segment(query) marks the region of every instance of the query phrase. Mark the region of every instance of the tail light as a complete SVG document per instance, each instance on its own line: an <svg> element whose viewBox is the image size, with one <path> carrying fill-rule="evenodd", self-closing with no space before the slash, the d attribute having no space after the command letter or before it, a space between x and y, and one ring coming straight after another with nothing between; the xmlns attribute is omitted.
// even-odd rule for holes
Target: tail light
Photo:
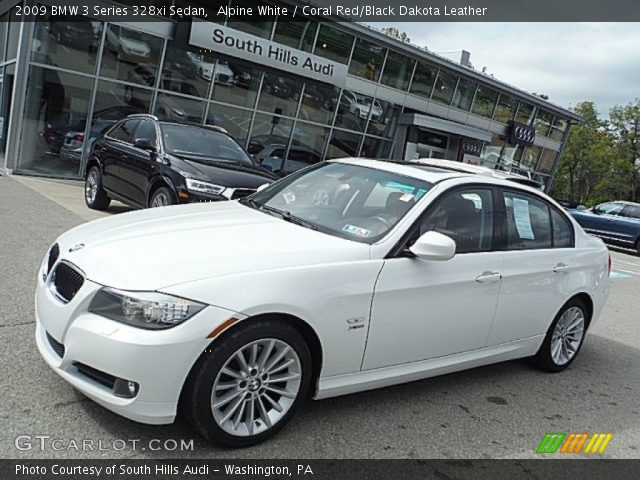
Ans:
<svg viewBox="0 0 640 480"><path fill-rule="evenodd" d="M609 277L611 275L612 263L611 255L609 252L608 259L608 273Z"/></svg>
<svg viewBox="0 0 640 480"><path fill-rule="evenodd" d="M84 134L77 134L72 137L73 140L82 142L86 139L85 138Z"/></svg>

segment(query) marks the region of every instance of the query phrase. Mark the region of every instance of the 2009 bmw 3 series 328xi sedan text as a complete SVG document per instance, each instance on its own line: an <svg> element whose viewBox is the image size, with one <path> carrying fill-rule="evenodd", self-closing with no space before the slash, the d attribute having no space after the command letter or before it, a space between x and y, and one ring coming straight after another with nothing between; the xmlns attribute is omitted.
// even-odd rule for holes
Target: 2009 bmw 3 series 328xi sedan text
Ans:
<svg viewBox="0 0 640 480"><path fill-rule="evenodd" d="M167 207L119 215L82 225L60 236L48 252L39 271L36 298L36 339L43 358L60 376L97 403L127 418L150 424L167 424L181 412L207 439L232 446L245 446L264 440L283 427L307 395L319 400L526 356L545 371L559 372L575 360L589 327L602 311L609 290L609 254L601 240L587 235L561 207L538 190L498 178L461 173L425 165L352 159L323 162L291 175L239 201Z"/></svg>

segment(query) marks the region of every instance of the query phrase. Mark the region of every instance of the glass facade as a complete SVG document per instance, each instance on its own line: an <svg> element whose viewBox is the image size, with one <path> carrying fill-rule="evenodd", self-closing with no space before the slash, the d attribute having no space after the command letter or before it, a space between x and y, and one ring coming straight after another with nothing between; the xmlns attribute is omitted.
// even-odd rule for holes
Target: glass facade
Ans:
<svg viewBox="0 0 640 480"><path fill-rule="evenodd" d="M452 67L446 69L423 57L394 50L400 48L363 35L345 26L320 22L291 22L268 18L263 22L219 21L229 27L346 65L349 79L372 82L372 88L353 88L323 83L266 66L187 45L183 37L167 38L162 33L152 34L154 28L135 29L132 24L118 24L96 21L81 23L58 17L56 21L36 22L30 30L32 47L29 53L24 108L20 115L20 141L13 165L17 170L75 177L82 175L83 164L94 140L118 120L134 113L153 113L162 119L218 125L228 130L263 166L283 175L320 160L348 156L383 158L403 156L404 130L398 124L403 112L428 113L414 109L409 95L404 104L385 92L410 93L430 103L440 104L503 124L489 142L481 143L480 163L490 167L550 176L557 154L553 149L512 145L507 142L507 125L511 119L534 126L537 136L561 142L568 127L568 119L473 78ZM0 23L0 119L0 154L4 153L13 82L14 63L20 40L19 23ZM455 148L458 143L454 134L439 132ZM234 6L256 5L248 0L230 0ZM445 149L437 155L451 154Z"/></svg>

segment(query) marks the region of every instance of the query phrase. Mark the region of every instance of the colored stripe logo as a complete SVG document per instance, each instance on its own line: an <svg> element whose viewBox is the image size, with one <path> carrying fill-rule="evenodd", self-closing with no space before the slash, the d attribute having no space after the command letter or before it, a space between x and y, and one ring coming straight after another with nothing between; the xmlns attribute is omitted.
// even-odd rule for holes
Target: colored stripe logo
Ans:
<svg viewBox="0 0 640 480"><path fill-rule="evenodd" d="M592 434L583 432L581 433L546 433L537 448L536 453L543 454L552 454L556 453L571 454L585 453L586 454L603 454L614 435L611 433L594 433Z"/></svg>

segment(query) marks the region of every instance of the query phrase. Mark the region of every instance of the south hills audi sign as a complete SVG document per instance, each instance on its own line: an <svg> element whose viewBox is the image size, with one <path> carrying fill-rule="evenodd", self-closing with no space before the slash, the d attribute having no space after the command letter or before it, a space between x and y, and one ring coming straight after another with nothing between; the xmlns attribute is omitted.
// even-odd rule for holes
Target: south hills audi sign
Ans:
<svg viewBox="0 0 640 480"><path fill-rule="evenodd" d="M194 21L191 26L189 41L190 45L222 54L256 63L338 86L344 86L347 78L347 66L297 49L292 48L224 26L208 22Z"/></svg>

